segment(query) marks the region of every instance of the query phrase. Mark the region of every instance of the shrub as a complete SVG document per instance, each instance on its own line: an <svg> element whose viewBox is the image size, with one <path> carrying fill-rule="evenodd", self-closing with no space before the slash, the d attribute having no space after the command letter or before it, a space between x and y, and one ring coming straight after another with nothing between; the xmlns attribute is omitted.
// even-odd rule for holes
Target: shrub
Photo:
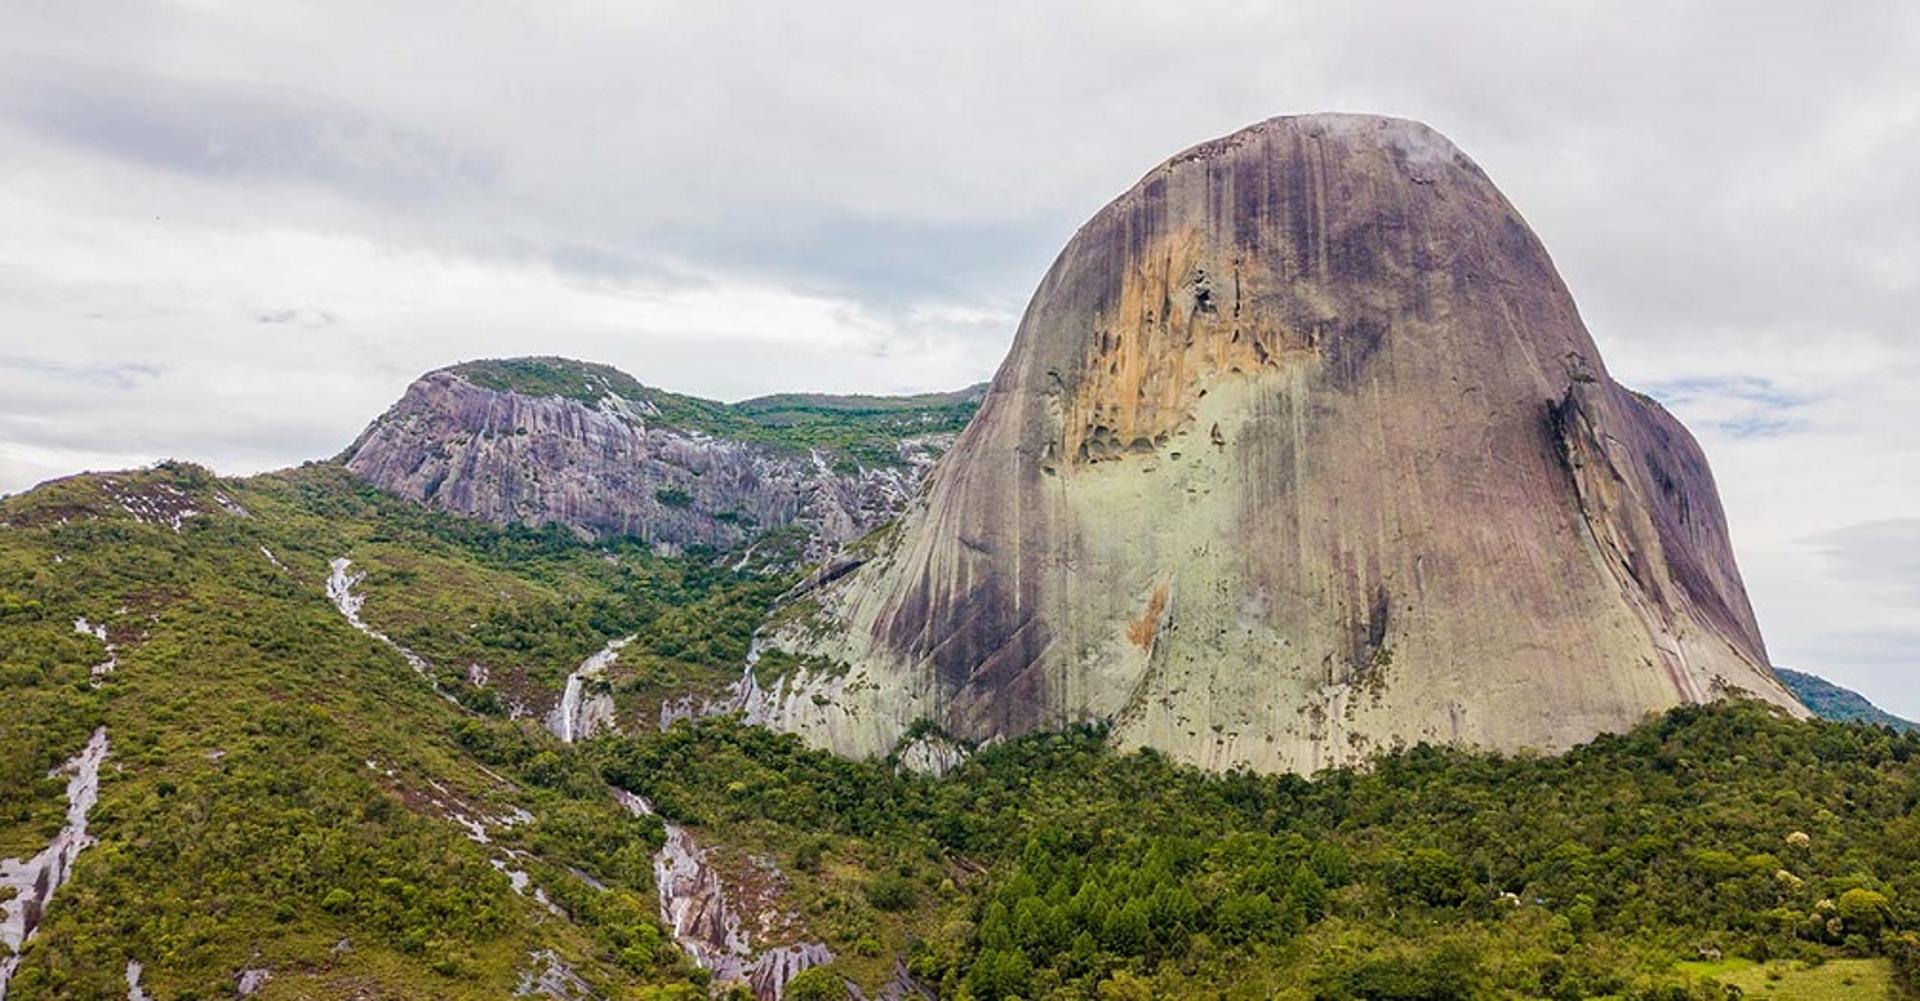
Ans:
<svg viewBox="0 0 1920 1001"><path fill-rule="evenodd" d="M1374 954L1322 981L1317 997L1328 1000L1361 999L1368 1001L1465 1001L1478 996L1482 977L1479 962L1472 951L1463 946L1447 945L1427 952Z"/></svg>
<svg viewBox="0 0 1920 1001"><path fill-rule="evenodd" d="M917 893L911 881L905 877L895 873L879 875L866 886L865 895L873 906L884 911L896 912L911 909L915 904Z"/></svg>
<svg viewBox="0 0 1920 1001"><path fill-rule="evenodd" d="M801 972L788 983L783 995L788 1001L845 1001L849 996L844 980L829 965L813 967Z"/></svg>

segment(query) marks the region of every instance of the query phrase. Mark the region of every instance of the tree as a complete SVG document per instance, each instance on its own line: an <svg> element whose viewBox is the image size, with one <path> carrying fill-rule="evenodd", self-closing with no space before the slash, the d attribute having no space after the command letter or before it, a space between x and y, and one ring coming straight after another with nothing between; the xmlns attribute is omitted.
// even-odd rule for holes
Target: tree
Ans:
<svg viewBox="0 0 1920 1001"><path fill-rule="evenodd" d="M1320 991L1321 997L1365 999L1369 1001L1466 1001L1479 995L1481 975L1479 959L1464 946L1447 945L1429 952L1376 954L1354 965Z"/></svg>
<svg viewBox="0 0 1920 1001"><path fill-rule="evenodd" d="M1102 943L1108 948L1121 955L1136 956L1144 953L1149 944L1149 925L1145 903L1137 899L1128 902L1125 906L1110 912L1102 931Z"/></svg>
<svg viewBox="0 0 1920 1001"><path fill-rule="evenodd" d="M1287 891L1289 900L1306 922L1310 923L1324 918L1328 904L1328 890L1313 868L1304 866L1295 870Z"/></svg>
<svg viewBox="0 0 1920 1001"><path fill-rule="evenodd" d="M1877 891L1861 888L1853 888L1843 893L1836 902L1836 910L1847 931L1853 933L1875 934L1881 929L1890 913L1890 899Z"/></svg>
<svg viewBox="0 0 1920 1001"><path fill-rule="evenodd" d="M1323 841L1313 845L1308 862L1325 887L1338 887L1346 885L1351 879L1351 861L1346 851L1335 842Z"/></svg>
<svg viewBox="0 0 1920 1001"><path fill-rule="evenodd" d="M1103 980L1098 984L1097 989L1100 1001L1153 1001L1152 982L1124 970L1119 970L1114 972L1110 978Z"/></svg>
<svg viewBox="0 0 1920 1001"><path fill-rule="evenodd" d="M972 993L982 1001L998 1001L1002 999L1022 996L1026 991L1032 975L1032 967L1025 955L1017 950L988 949L982 951L969 972L967 984Z"/></svg>
<svg viewBox="0 0 1920 1001"><path fill-rule="evenodd" d="M917 894L911 880L896 873L885 873L875 878L866 888L866 896L873 906L884 911L895 912L909 910L914 906Z"/></svg>
<svg viewBox="0 0 1920 1001"><path fill-rule="evenodd" d="M1390 868L1387 874L1387 886L1395 895L1420 901L1433 906L1456 906L1467 900L1469 883L1466 870L1453 856L1441 849L1424 847L1414 849Z"/></svg>
<svg viewBox="0 0 1920 1001"><path fill-rule="evenodd" d="M1920 934L1908 932L1900 935L1888 937L1885 947L1892 961L1893 976L1896 984L1910 996L1920 997Z"/></svg>
<svg viewBox="0 0 1920 1001"><path fill-rule="evenodd" d="M1214 927L1225 941L1236 944L1242 943L1262 937L1276 926L1279 918L1279 909L1265 893L1233 894L1220 901L1215 910Z"/></svg>

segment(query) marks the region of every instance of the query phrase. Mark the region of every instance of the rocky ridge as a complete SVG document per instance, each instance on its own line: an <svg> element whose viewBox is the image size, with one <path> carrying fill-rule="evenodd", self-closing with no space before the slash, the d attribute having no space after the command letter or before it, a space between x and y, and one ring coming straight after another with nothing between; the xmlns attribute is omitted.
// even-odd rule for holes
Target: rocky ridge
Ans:
<svg viewBox="0 0 1920 1001"><path fill-rule="evenodd" d="M816 558L899 513L974 410L980 390L909 397L778 396L729 405L653 390L606 366L543 358L468 363L429 373L412 384L398 402L367 428L346 454L346 467L361 480L428 506L497 523L562 524L587 537L635 534L670 552L694 545L726 550L782 529L799 529L802 553Z"/></svg>

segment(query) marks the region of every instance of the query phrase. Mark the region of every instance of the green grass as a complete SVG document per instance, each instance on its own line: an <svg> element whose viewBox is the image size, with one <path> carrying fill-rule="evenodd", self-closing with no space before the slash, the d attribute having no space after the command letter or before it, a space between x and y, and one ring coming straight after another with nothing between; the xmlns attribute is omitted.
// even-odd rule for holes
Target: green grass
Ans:
<svg viewBox="0 0 1920 1001"><path fill-rule="evenodd" d="M624 373L610 366L551 357L530 357L510 359L486 359L454 365L449 369L479 386L500 391L511 391L530 396L557 396L594 406L608 394L635 400L645 400L654 392Z"/></svg>
<svg viewBox="0 0 1920 1001"><path fill-rule="evenodd" d="M1833 959L1814 965L1788 961L1757 963L1751 960L1734 959L1710 963L1681 963L1678 968L1687 975L1710 979L1739 988L1748 999L1764 998L1779 1001L1891 1001L1895 996L1890 962L1883 959Z"/></svg>

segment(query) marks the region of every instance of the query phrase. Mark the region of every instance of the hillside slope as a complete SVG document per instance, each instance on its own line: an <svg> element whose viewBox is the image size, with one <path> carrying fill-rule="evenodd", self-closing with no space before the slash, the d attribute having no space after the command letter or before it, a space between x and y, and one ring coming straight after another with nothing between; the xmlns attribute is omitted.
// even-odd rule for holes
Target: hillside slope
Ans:
<svg viewBox="0 0 1920 1001"><path fill-rule="evenodd" d="M1095 998L1212 995L1285 998L1679 996L1725 1000L1678 963L1709 949L1752 958L1858 956L1920 959L1920 884L1911 806L1920 792L1920 736L1788 719L1753 703L1684 711L1561 757L1503 757L1419 747L1316 778L1206 774L1149 752L1121 754L1098 729L1032 736L977 750L941 780L808 750L797 741L723 716L657 728L660 706L688 691L720 693L740 674L756 623L791 578L727 553L658 557L645 544L462 520L387 496L327 463L252 479L219 479L186 465L62 480L0 503L0 871L56 848L71 878L0 898L23 951L0 958L13 1000L126 996L129 976L153 999L196 998L697 998L722 981L769 1000L804 973L811 991L856 985L864 997Z"/></svg>
<svg viewBox="0 0 1920 1001"><path fill-rule="evenodd" d="M497 998L524 990L566 1000L626 996L642 984L688 987L708 980L663 921L656 860L687 856L688 834L626 800L559 738L564 694L583 673L604 713L568 736L652 726L664 693L718 688L737 676L751 628L784 582L740 563L660 559L635 540L588 545L562 529L500 528L426 511L360 484L331 464L236 481L171 464L160 469L59 480L0 503L0 846L0 858L29 859L51 844L72 864L70 884L28 878L8 902L8 946L26 946L6 997L109 997L137 971L151 997L221 997L249 984L262 997ZM89 747L99 796L90 810L73 798L61 764ZM739 940L750 959L788 944L762 929Z"/></svg>
<svg viewBox="0 0 1920 1001"><path fill-rule="evenodd" d="M1883 710L1858 693L1813 674L1778 667L1774 670L1784 684L1816 715L1824 719L1861 722L1876 725L1890 726L1902 730L1920 729L1920 724L1894 715Z"/></svg>

